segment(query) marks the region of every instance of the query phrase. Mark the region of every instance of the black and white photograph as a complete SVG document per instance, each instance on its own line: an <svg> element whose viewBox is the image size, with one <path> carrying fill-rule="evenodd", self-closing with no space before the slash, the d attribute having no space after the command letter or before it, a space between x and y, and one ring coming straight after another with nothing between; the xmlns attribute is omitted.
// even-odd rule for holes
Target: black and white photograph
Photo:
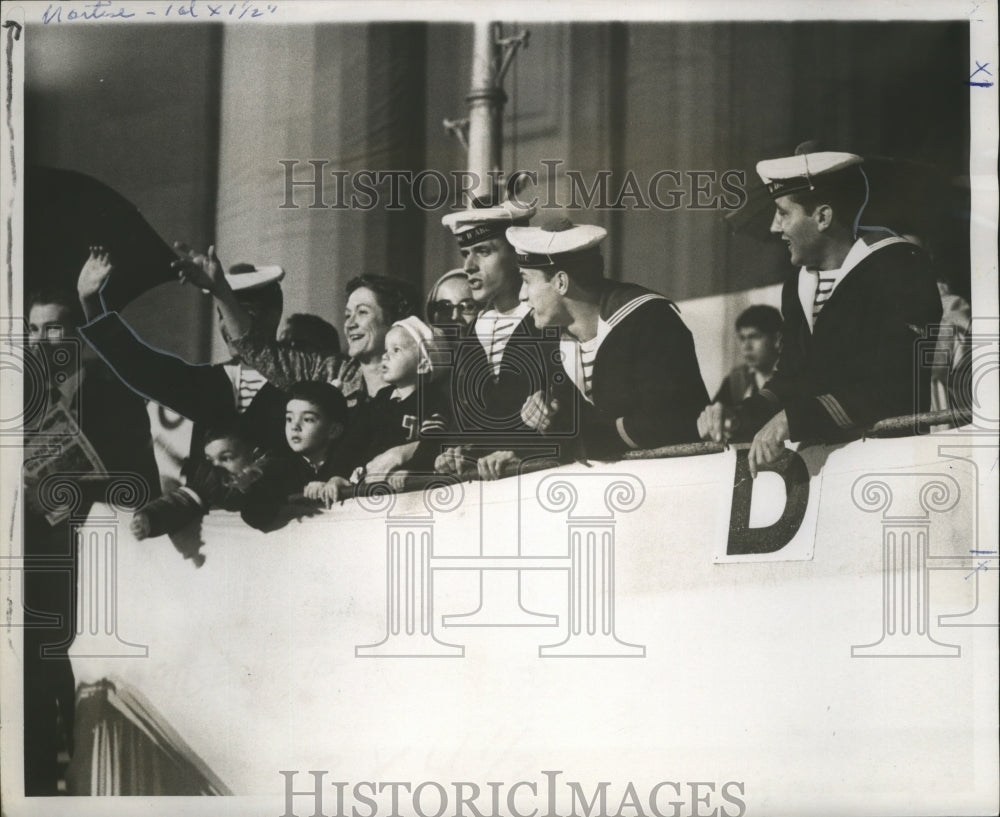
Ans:
<svg viewBox="0 0 1000 817"><path fill-rule="evenodd" d="M731 817L987 815L999 811L1000 321L997 262L997 0L510 3L262 0L32 0L4 5L0 339L0 580L4 614L0 662L2 815L228 815L278 817Z"/></svg>

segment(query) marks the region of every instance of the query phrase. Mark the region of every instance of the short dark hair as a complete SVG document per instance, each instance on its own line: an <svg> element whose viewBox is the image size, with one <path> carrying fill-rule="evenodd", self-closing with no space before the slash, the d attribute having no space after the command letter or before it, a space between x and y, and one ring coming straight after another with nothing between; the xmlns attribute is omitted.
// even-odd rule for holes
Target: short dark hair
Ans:
<svg viewBox="0 0 1000 817"><path fill-rule="evenodd" d="M74 329L84 324L85 320L82 308L77 294L66 287L50 286L37 289L29 293L25 301L25 312L29 313L32 307L41 304L51 304L63 307L70 313L70 320Z"/></svg>
<svg viewBox="0 0 1000 817"><path fill-rule="evenodd" d="M201 436L201 443L203 447L214 441L224 439L235 439L252 446L252 438L247 429L245 421L240 416L228 421L207 427Z"/></svg>
<svg viewBox="0 0 1000 817"><path fill-rule="evenodd" d="M766 334L775 334L781 331L783 321L780 311L772 306L758 304L749 307L738 316L735 325L737 330L748 328L755 328Z"/></svg>
<svg viewBox="0 0 1000 817"><path fill-rule="evenodd" d="M287 316L283 339L294 347L312 349L328 355L334 355L340 353L340 341L339 334L334 326L318 316L307 313L297 313Z"/></svg>
<svg viewBox="0 0 1000 817"><path fill-rule="evenodd" d="M852 227L867 197L867 187L866 178L859 167L851 167L835 172L818 182L815 189L788 194L790 199L802 206L809 215L819 206L825 204L832 208L836 220L843 226Z"/></svg>
<svg viewBox="0 0 1000 817"><path fill-rule="evenodd" d="M257 305L262 309L275 310L280 313L283 307L283 292L278 282L273 282L263 286L250 289L239 290L234 293L237 301L242 304L251 303Z"/></svg>
<svg viewBox="0 0 1000 817"><path fill-rule="evenodd" d="M306 401L317 407L325 416L330 421L345 425L347 421L348 411L346 400L341 392L331 384L320 381L302 381L292 385L287 391L288 401L295 399Z"/></svg>
<svg viewBox="0 0 1000 817"><path fill-rule="evenodd" d="M388 276L373 274L365 274L351 279L348 283L346 289L348 295L361 288L366 288L372 291L379 306L382 310L388 325L411 315L417 315L421 300L420 293L414 285L406 281Z"/></svg>

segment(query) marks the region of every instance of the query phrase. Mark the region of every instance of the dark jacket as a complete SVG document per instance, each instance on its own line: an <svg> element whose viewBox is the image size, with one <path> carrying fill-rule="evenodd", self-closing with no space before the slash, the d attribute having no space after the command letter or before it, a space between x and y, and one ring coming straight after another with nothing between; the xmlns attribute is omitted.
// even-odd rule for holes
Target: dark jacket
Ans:
<svg viewBox="0 0 1000 817"><path fill-rule="evenodd" d="M392 396L395 388L390 385L381 389L363 409L355 409L347 432L352 438L350 457L354 457L354 465L363 467L376 456L394 447L414 442L421 442L405 469L417 472L432 472L436 451L434 442L439 441L449 424L446 407L448 400L437 383L423 382L404 400L394 400ZM429 445L422 443L431 434Z"/></svg>
<svg viewBox="0 0 1000 817"><path fill-rule="evenodd" d="M314 481L325 482L336 476L349 478L352 466L347 451L349 447L343 437L331 443L325 462L317 469L302 456L291 452L286 455L269 458L265 463L261 477L246 490L240 507L242 519L249 525L257 529L266 531L272 528L279 516L282 508L298 500L307 484Z"/></svg>
<svg viewBox="0 0 1000 817"><path fill-rule="evenodd" d="M782 303L784 320L782 353L774 376L759 394L747 399L738 409L738 435L748 439L776 412L784 410L789 421L790 439L838 442L859 437L866 428L880 419L928 410L930 395L930 377L919 377L918 342L929 326L939 322L943 311L934 275L926 254L913 244L898 241L876 249L847 273L823 307L811 332L798 295L798 272L784 284Z"/></svg>
<svg viewBox="0 0 1000 817"><path fill-rule="evenodd" d="M237 407L232 384L222 364L194 364L150 346L135 334L118 313L112 312L103 315L80 329L81 334L129 389L174 411L194 422L189 462L193 465L203 459L203 434L208 427L228 424L237 417ZM289 453L284 435L284 417L287 397L281 390L267 383L258 392L242 416L242 423L253 444L266 451L282 454ZM185 473L190 479L192 472L189 466Z"/></svg>
<svg viewBox="0 0 1000 817"><path fill-rule="evenodd" d="M527 398L536 392L550 393L562 377L558 359L558 332L554 330L538 330L530 313L514 328L500 359L499 374L495 372L472 325L446 348L447 370L442 388L451 398L446 413L452 421L445 435L427 435L438 452L446 445L472 446L477 457L495 450L528 448L552 443L522 422L520 412Z"/></svg>
<svg viewBox="0 0 1000 817"><path fill-rule="evenodd" d="M583 399L582 390L575 389L579 407L579 435L583 456L598 459L615 459L630 449L651 448L698 440L696 420L709 399L699 370L691 333L684 324L675 305L663 296L639 286L605 281L600 300L600 318L609 328L594 358L590 401ZM567 336L562 343L571 345L575 342ZM575 374L567 368L566 373L572 380Z"/></svg>

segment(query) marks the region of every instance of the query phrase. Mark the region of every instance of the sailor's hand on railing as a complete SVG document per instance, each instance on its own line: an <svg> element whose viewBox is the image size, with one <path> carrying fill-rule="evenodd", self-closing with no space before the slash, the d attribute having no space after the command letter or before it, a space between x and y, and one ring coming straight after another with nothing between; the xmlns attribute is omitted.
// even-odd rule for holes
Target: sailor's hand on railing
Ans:
<svg viewBox="0 0 1000 817"><path fill-rule="evenodd" d="M461 446L454 446L447 449L435 458L434 468L437 473L457 476L463 479L470 472L475 471L475 466L466 455L469 447Z"/></svg>
<svg viewBox="0 0 1000 817"><path fill-rule="evenodd" d="M404 469L399 469L391 473L386 477L386 481L391 488L397 492L401 492L405 490L409 471Z"/></svg>
<svg viewBox="0 0 1000 817"><path fill-rule="evenodd" d="M521 419L528 427L544 433L548 430L559 408L559 403L557 399L546 402L544 392L538 391L529 396L521 408Z"/></svg>
<svg viewBox="0 0 1000 817"><path fill-rule="evenodd" d="M721 403L717 402L706 407L697 420L697 430L702 440L709 440L719 443L724 443L728 441L732 433L734 415L731 409Z"/></svg>
<svg viewBox="0 0 1000 817"><path fill-rule="evenodd" d="M497 480L509 474L509 469L519 461L514 452L508 450L494 451L479 459L477 465L479 477L483 480Z"/></svg>
<svg viewBox="0 0 1000 817"><path fill-rule="evenodd" d="M748 464L752 478L756 478L759 469L763 466L772 464L786 454L784 442L789 439L790 434L788 422L785 411L781 411L769 420L755 435L748 454Z"/></svg>

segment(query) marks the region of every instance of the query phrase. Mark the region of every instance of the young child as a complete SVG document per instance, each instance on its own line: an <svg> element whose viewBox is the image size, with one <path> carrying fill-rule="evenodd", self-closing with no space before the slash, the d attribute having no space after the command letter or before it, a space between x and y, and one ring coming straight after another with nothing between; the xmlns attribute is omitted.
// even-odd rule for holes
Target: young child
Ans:
<svg viewBox="0 0 1000 817"><path fill-rule="evenodd" d="M378 392L351 433L365 444L351 478L353 482L387 480L397 491L403 488L407 474L413 471L433 472L434 446L430 442L420 445L423 435L445 432L447 418L441 408L443 402L433 381L435 337L433 330L417 317L411 316L394 323L387 334L381 368L383 379L389 384Z"/></svg>
<svg viewBox="0 0 1000 817"><path fill-rule="evenodd" d="M249 487L241 512L244 522L260 530L268 530L275 523L282 507L303 498L308 500L335 501L342 490L350 484L347 478L356 456L350 453L356 450L355 438L344 436L348 415L347 403L340 391L330 384L317 381L305 381L293 385L288 392L285 420L285 437L293 454L270 458L264 467L262 477Z"/></svg>
<svg viewBox="0 0 1000 817"><path fill-rule="evenodd" d="M241 510L245 499L245 493L262 473L266 458L261 450L254 447L241 423L236 421L230 425L207 430L203 438L205 461L197 464L187 484L147 504L134 515L130 525L131 532L138 540L173 533L206 514L210 509Z"/></svg>

